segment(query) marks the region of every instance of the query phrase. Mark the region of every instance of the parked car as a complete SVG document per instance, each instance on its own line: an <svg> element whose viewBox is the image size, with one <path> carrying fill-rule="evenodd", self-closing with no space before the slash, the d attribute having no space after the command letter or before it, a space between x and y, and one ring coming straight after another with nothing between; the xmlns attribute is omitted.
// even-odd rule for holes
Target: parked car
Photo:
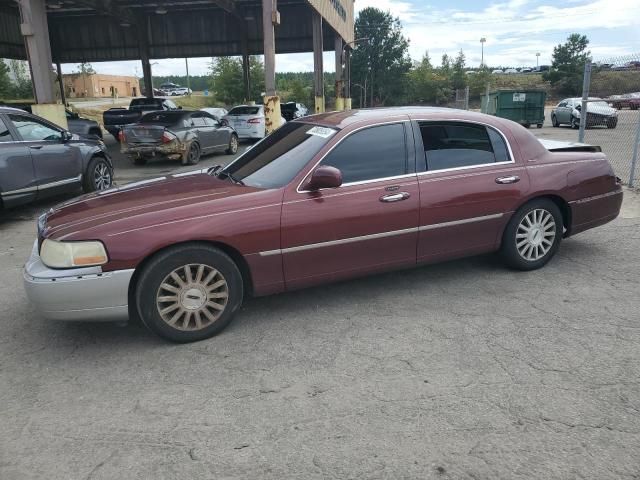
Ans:
<svg viewBox="0 0 640 480"><path fill-rule="evenodd" d="M67 119L68 131L76 135L102 139L102 130L96 121L81 117L78 113L70 111L69 109L65 109L66 119ZM18 108L32 114L32 109L31 104L13 104L11 105L0 105L0 107Z"/></svg>
<svg viewBox="0 0 640 480"><path fill-rule="evenodd" d="M413 107L324 113L287 123L224 168L163 177L118 188L107 195L89 195L53 209L38 220L38 237L23 275L28 297L45 318L64 320L117 320L138 316L153 332L176 342L196 341L215 335L228 325L246 296L271 294L378 272L500 250L508 266L524 271L543 267L557 252L562 239L613 220L620 213L623 191L603 153L570 148L560 153L548 151L528 130L506 119L471 112L437 108Z"/></svg>
<svg viewBox="0 0 640 480"><path fill-rule="evenodd" d="M632 93L620 95L613 95L605 99L613 108L619 109L628 108L633 110L637 110L640 106L640 92L635 92L637 93Z"/></svg>
<svg viewBox="0 0 640 480"><path fill-rule="evenodd" d="M291 121L295 119L303 117L308 115L308 111L307 107L303 104L294 102L287 102L281 104L281 114L283 118L287 121Z"/></svg>
<svg viewBox="0 0 640 480"><path fill-rule="evenodd" d="M532 73L533 69L531 68L522 68L520 71L520 73Z"/></svg>
<svg viewBox="0 0 640 480"><path fill-rule="evenodd" d="M265 118L263 105L241 105L232 108L222 119L235 129L240 139L260 139L265 137ZM282 124L286 123L286 119L281 117Z"/></svg>
<svg viewBox="0 0 640 480"><path fill-rule="evenodd" d="M173 89L172 89L170 93L171 96L179 96L190 95L193 91L189 88L185 87L178 87Z"/></svg>
<svg viewBox="0 0 640 480"><path fill-rule="evenodd" d="M166 92L163 90L157 88L153 88L153 96L157 96L161 97L166 95ZM142 95L146 97L147 96L146 89L143 89L141 92Z"/></svg>
<svg viewBox="0 0 640 480"><path fill-rule="evenodd" d="M198 163L202 154L225 151L229 154L235 154L238 149L238 135L231 127L222 124L212 116L202 111L181 111L161 111L149 113L143 116L137 124L125 126L120 133L121 151L131 159L136 165L143 165L151 158L158 156L173 159L180 159L184 165L193 165Z"/></svg>
<svg viewBox="0 0 640 480"><path fill-rule="evenodd" d="M602 99L590 97L588 101L587 108L587 121L586 126L588 127L601 125L611 129L616 128L618 120L617 112L615 108L610 107L608 103ZM553 127L558 127L563 124L567 124L575 129L579 129L580 123L582 98L568 98L561 101L551 112L551 119Z"/></svg>
<svg viewBox="0 0 640 480"><path fill-rule="evenodd" d="M492 72L492 74L504 74L503 70L499 69L494 69Z"/></svg>
<svg viewBox="0 0 640 480"><path fill-rule="evenodd" d="M201 110L206 112L215 118L216 120L221 121L228 113L228 112L225 108L207 107L203 107L205 108L201 108Z"/></svg>
<svg viewBox="0 0 640 480"><path fill-rule="evenodd" d="M28 113L20 109L0 107L0 209L16 206L49 196L82 189L87 193L108 188L113 184L113 165L102 140L82 138L40 117Z"/></svg>
<svg viewBox="0 0 640 480"><path fill-rule="evenodd" d="M116 140L119 140L119 132L124 126L134 124L139 121L145 113L155 111L168 111L179 110L182 108L177 106L172 100L161 97L148 98L146 97L132 99L128 108L117 107L106 110L103 114L103 123L106 130L113 135Z"/></svg>

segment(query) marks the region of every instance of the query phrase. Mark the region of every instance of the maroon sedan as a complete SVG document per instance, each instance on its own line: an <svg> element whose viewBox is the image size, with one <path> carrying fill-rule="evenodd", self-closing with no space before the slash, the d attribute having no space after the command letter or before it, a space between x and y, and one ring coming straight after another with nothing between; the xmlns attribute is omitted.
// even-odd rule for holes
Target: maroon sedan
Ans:
<svg viewBox="0 0 640 480"><path fill-rule="evenodd" d="M508 266L527 271L542 267L554 256L563 238L611 221L618 215L622 200L621 185L599 148L576 144L548 149L523 127L502 118L448 109L420 108L391 108L321 114L288 123L224 168L159 178L85 196L52 209L39 220L38 238L24 272L26 293L44 317L62 320L120 320L137 316L154 332L172 341L187 342L208 338L226 327L246 296L270 294L380 272L499 250Z"/></svg>

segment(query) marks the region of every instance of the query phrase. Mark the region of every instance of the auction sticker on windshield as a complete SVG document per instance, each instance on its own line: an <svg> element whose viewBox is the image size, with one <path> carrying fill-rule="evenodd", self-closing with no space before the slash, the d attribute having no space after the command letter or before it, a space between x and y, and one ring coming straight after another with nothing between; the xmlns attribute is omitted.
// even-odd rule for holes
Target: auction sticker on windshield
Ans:
<svg viewBox="0 0 640 480"><path fill-rule="evenodd" d="M335 130L329 128L316 126L305 132L309 135L313 135L318 136L324 138L328 138L334 134Z"/></svg>

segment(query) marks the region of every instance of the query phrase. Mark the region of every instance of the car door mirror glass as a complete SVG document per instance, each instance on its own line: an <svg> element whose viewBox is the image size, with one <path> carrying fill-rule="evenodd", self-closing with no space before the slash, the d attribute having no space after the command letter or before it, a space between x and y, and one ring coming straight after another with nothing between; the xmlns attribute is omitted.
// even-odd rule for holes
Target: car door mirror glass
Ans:
<svg viewBox="0 0 640 480"><path fill-rule="evenodd" d="M221 119L220 121L220 125L223 126L229 126L229 124L228 120L224 119Z"/></svg>
<svg viewBox="0 0 640 480"><path fill-rule="evenodd" d="M342 185L342 174L340 170L334 167L324 165L326 166L321 166L315 169L311 175L305 187L305 189L314 191L325 188L336 188Z"/></svg>

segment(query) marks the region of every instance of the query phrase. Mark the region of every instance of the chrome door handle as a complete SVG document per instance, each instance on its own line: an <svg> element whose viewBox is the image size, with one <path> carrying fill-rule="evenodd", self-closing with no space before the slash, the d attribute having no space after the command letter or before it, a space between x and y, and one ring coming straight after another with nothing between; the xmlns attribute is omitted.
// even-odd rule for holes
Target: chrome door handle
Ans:
<svg viewBox="0 0 640 480"><path fill-rule="evenodd" d="M411 195L407 192L398 192L400 193L391 194L383 196L380 199L381 202L388 202L386 203L400 201L408 199Z"/></svg>
<svg viewBox="0 0 640 480"><path fill-rule="evenodd" d="M34 146L29 146L30 149L42 149L43 146L41 145L38 145Z"/></svg>
<svg viewBox="0 0 640 480"><path fill-rule="evenodd" d="M495 179L495 182L499 184L511 184L516 183L520 181L520 178L517 176L507 176L503 177L499 177Z"/></svg>

